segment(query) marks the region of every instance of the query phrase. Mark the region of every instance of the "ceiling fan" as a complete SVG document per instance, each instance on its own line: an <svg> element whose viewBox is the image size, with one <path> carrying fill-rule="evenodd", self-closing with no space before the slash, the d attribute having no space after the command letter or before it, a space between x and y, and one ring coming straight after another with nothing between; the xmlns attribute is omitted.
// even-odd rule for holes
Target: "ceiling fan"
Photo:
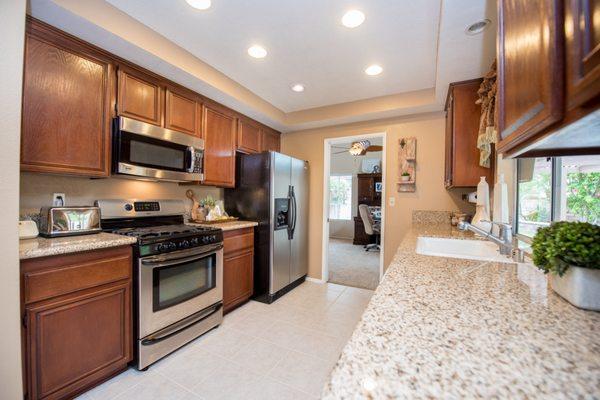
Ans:
<svg viewBox="0 0 600 400"><path fill-rule="evenodd" d="M375 152L383 150L383 146L379 145L371 145L370 140L361 140L351 143L350 147L340 146L332 146L332 148L343 149L342 151L335 152L332 154L340 154L346 152L346 151L355 156L362 156L369 152Z"/></svg>

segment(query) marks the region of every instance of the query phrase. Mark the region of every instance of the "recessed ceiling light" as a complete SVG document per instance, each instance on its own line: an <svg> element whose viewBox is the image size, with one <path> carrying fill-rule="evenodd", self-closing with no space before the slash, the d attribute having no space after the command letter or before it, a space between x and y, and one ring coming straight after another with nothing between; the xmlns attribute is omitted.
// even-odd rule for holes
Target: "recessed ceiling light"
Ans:
<svg viewBox="0 0 600 400"><path fill-rule="evenodd" d="M488 19L485 19L478 21L470 25L465 29L465 33L468 35L474 35L478 34L482 32L490 25L491 21Z"/></svg>
<svg viewBox="0 0 600 400"><path fill-rule="evenodd" d="M192 7L201 10L205 10L211 7L211 0L186 0L187 3Z"/></svg>
<svg viewBox="0 0 600 400"><path fill-rule="evenodd" d="M384 69L380 66L376 64L373 64L366 68L365 71L366 74L372 76L379 75L383 70Z"/></svg>
<svg viewBox="0 0 600 400"><path fill-rule="evenodd" d="M267 53L266 49L261 46L257 45L254 45L247 49L249 55L255 58L262 58L266 57Z"/></svg>
<svg viewBox="0 0 600 400"><path fill-rule="evenodd" d="M292 85L291 88L294 92L303 92L305 90L305 86L302 84L299 83Z"/></svg>
<svg viewBox="0 0 600 400"><path fill-rule="evenodd" d="M350 10L344 14L342 18L342 24L347 27L349 28L353 28L357 27L363 23L365 19L365 17L364 13L358 10Z"/></svg>

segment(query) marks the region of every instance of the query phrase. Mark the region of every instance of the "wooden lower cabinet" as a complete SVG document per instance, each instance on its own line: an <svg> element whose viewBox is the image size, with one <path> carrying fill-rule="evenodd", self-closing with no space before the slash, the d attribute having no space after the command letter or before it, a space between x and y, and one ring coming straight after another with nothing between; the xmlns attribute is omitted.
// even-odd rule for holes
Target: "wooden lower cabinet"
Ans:
<svg viewBox="0 0 600 400"><path fill-rule="evenodd" d="M253 294L254 262L254 228L244 228L236 230L224 232L224 252L223 295L224 313L228 312L249 300Z"/></svg>
<svg viewBox="0 0 600 400"><path fill-rule="evenodd" d="M131 273L132 263L130 246L60 256L24 260L21 264L21 282L23 302L24 376L26 383L27 399L69 399L89 389L127 367L127 363L132 360ZM91 280L88 275L94 268L107 270L93 275ZM127 266L127 275L122 274Z"/></svg>

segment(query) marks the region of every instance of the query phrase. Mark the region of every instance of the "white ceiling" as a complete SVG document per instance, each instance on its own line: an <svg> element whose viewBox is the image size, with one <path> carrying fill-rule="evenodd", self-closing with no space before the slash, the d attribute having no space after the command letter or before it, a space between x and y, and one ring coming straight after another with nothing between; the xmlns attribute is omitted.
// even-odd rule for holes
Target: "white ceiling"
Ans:
<svg viewBox="0 0 600 400"><path fill-rule="evenodd" d="M257 0L251 1L229 0L213 0L210 10L199 11L192 8L183 0L106 0L111 4L177 44L285 112L294 111L433 87L435 83L437 43L440 8L440 0ZM339 22L344 13L353 7L365 12L366 20L362 25L353 29L346 28ZM248 57L246 49L256 42L268 50L267 57L259 60ZM385 69L381 75L374 77L364 75L364 69L375 62ZM293 93L289 87L298 81L307 86L304 93Z"/></svg>
<svg viewBox="0 0 600 400"><path fill-rule="evenodd" d="M157 73L284 132L334 125L442 111L449 83L484 76L495 56L496 0L213 0L213 6L207 11L196 11L182 0L30 0L28 12L35 17ZM361 9L366 15L365 23L354 29L345 28L339 23L343 13L350 8ZM465 35L467 25L487 17L492 23L483 34L472 36ZM264 45L270 53L264 60L251 59L245 51L254 43ZM380 63L385 71L377 77L366 76L363 70L370 63ZM306 91L298 94L290 90L290 85L297 82L305 83Z"/></svg>

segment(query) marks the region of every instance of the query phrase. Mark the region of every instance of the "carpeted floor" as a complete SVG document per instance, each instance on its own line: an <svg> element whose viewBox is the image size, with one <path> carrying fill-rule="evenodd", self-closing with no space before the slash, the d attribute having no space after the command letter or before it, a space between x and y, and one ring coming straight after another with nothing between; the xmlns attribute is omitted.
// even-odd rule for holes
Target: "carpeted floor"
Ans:
<svg viewBox="0 0 600 400"><path fill-rule="evenodd" d="M375 289L379 281L379 260L380 252L371 251L366 252L362 246L358 245L353 245L351 240L334 239L330 237L328 253L329 263L329 282L345 285L369 289Z"/></svg>

